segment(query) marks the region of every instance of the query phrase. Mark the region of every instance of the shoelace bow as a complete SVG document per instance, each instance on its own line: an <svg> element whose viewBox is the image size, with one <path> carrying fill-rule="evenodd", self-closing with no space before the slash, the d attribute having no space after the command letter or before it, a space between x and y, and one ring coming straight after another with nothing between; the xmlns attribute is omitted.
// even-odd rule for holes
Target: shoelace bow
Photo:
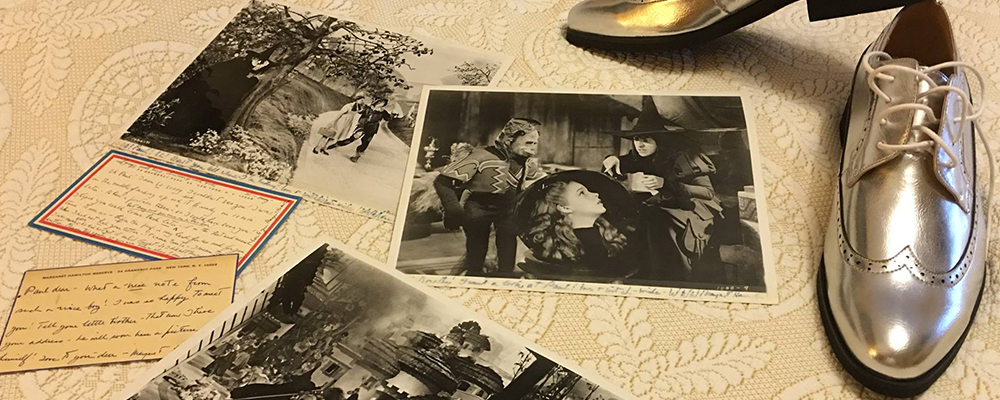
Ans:
<svg viewBox="0 0 1000 400"><path fill-rule="evenodd" d="M954 61L941 63L920 70L902 65L888 64L873 68L871 64L873 58L893 59L888 53L878 51L867 54L862 63L868 73L867 82L871 90L890 105L875 118L883 125L888 123L887 116L895 112L913 110L923 111L931 123L940 123L937 113L927 105L918 102L923 98L936 92L953 92L962 100L962 115L952 121L960 124L958 137L963 137L966 127L966 122L976 121L983 113L982 107L977 108L973 113L969 113L973 106L970 95L964 91L953 86L937 84L925 71L939 71L946 68L959 68L973 73L978 81L980 88L980 104L984 104L986 91L985 82L979 71L970 64L962 61ZM931 89L916 95L915 102L894 104L891 97L878 87L877 80L895 81L896 77L882 73L891 70L904 72L928 83ZM959 161L952 146L930 128L922 125L917 125L910 128L919 130L931 139L914 143L892 144L881 141L876 144L880 150L889 151L933 150L938 145L949 157L950 162L943 166L950 168L957 166ZM993 151L982 129L975 130L987 154L989 177L987 200L992 198L994 183L994 160Z"/></svg>

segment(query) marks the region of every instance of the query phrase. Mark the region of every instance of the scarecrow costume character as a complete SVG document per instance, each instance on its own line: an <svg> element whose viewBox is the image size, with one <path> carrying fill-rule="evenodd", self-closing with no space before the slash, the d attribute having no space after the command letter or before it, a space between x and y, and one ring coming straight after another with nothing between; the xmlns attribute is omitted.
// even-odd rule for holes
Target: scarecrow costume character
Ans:
<svg viewBox="0 0 1000 400"><path fill-rule="evenodd" d="M482 276L485 272L484 265L488 249L491 227L495 230L498 270L499 274L512 274L515 263L517 239L513 218L513 213L517 196L523 188L525 182L537 179L543 175L537 159L531 157L534 151L527 155L517 153L513 147L519 137L538 133L539 122L530 119L514 118L507 122L492 145L476 148L466 156L443 167L434 183L435 189L444 207L444 224L449 229L463 228L466 238L466 254L465 265L467 275ZM463 191L469 191L468 197L463 206L460 201Z"/></svg>

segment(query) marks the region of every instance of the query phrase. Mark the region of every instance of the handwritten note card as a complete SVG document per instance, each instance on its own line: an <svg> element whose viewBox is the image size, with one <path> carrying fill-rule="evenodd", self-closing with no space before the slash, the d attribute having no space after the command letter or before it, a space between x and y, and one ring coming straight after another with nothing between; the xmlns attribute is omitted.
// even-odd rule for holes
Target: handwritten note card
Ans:
<svg viewBox="0 0 1000 400"><path fill-rule="evenodd" d="M0 373L140 360L158 359L167 354L231 303L238 255L230 255L27 271L24 276L0 343Z"/></svg>
<svg viewBox="0 0 1000 400"><path fill-rule="evenodd" d="M163 259L233 253L241 255L238 270L242 269L298 203L298 197L202 174L119 152L110 152L35 218L29 225L150 259Z"/></svg>

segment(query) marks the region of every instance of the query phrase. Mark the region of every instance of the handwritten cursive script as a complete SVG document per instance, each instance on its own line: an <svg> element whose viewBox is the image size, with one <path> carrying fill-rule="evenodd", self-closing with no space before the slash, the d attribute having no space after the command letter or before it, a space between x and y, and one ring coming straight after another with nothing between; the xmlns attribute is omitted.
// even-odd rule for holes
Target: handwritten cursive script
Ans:
<svg viewBox="0 0 1000 400"><path fill-rule="evenodd" d="M459 276L423 276L419 275L414 277L422 283L433 286L442 286L499 289L605 295L702 300L743 301L750 301L766 298L766 292L753 292L749 286L721 286L708 289L662 287L644 286L633 286L614 283L588 283L584 282L486 278Z"/></svg>
<svg viewBox="0 0 1000 400"><path fill-rule="evenodd" d="M0 373L35 369L137 360L156 359L168 352L231 302L237 255L207 257L45 270L33 270L26 273L0 345Z"/></svg>
<svg viewBox="0 0 1000 400"><path fill-rule="evenodd" d="M296 204L297 199L291 196L267 193L247 186L194 175L187 172L113 153L103 160L63 197L58 199L32 223L67 235L89 239L98 238L160 258L185 257L235 253L248 256L258 249ZM97 291L110 289L95 284L87 290ZM135 283L127 289L140 290L145 283ZM178 285L192 284L185 281L176 281ZM38 291L57 289L38 287Z"/></svg>

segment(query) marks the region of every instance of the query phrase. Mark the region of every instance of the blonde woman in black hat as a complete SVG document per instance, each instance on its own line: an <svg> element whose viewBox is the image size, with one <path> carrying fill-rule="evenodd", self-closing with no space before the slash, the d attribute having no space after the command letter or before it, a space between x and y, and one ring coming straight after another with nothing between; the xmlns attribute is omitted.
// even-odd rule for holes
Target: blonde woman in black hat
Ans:
<svg viewBox="0 0 1000 400"><path fill-rule="evenodd" d="M628 236L634 233L623 214L634 207L623 187L609 178L593 171L578 170L558 172L533 184L519 200L515 218L521 240L532 251L519 266L534 277L545 279L604 282L620 282L633 276L645 264L643 239L636 245ZM621 192L620 200L615 199L615 189Z"/></svg>

